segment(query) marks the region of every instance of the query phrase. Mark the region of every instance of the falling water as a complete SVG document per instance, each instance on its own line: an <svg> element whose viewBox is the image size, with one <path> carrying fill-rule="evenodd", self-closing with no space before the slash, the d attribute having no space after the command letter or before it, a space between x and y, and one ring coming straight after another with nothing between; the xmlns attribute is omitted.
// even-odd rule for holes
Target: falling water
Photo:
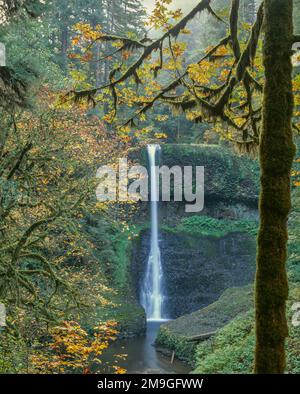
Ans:
<svg viewBox="0 0 300 394"><path fill-rule="evenodd" d="M158 198L159 194L158 171L156 165L156 153L161 150L159 145L148 145L147 149L150 168L151 194L151 238L150 253L148 259L146 271L141 290L141 302L146 312L147 318L149 320L164 320L165 318L163 310L163 301L162 284L163 274L162 269L158 235Z"/></svg>

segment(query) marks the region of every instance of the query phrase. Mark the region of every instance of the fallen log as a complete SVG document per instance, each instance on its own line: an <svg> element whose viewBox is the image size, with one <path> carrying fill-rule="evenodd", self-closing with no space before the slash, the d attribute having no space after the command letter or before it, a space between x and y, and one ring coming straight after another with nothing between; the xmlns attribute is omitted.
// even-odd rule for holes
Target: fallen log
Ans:
<svg viewBox="0 0 300 394"><path fill-rule="evenodd" d="M188 337L185 337L185 340L189 342L198 342L203 341L210 338L211 337L216 334L216 331L212 331L214 332L210 332L201 334Z"/></svg>

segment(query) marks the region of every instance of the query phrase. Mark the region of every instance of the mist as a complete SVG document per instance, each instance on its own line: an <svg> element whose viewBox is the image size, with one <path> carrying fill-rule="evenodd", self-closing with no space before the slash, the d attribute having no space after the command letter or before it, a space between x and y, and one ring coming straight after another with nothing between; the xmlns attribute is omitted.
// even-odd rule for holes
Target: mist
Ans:
<svg viewBox="0 0 300 394"><path fill-rule="evenodd" d="M173 2L170 6L170 7L175 8L180 8L184 11L186 12L192 9L199 1L200 0L173 0ZM149 12L153 9L155 4L155 0L144 0L143 2Z"/></svg>

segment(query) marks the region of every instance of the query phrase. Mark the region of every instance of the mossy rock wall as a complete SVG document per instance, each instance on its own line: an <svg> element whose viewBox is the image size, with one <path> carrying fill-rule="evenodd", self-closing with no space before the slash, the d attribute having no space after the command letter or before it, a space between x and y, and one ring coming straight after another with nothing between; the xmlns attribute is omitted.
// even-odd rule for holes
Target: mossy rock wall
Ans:
<svg viewBox="0 0 300 394"><path fill-rule="evenodd" d="M161 326L155 343L158 348L166 348L174 351L177 357L186 361L193 365L197 365L196 352L197 346L197 342L190 342L188 339L192 337L206 334L216 332L237 316L246 312L253 307L253 289L251 285L246 286L231 288L225 291L219 299L206 307L195 312L166 323ZM205 343L210 343L212 339L205 341Z"/></svg>
<svg viewBox="0 0 300 394"><path fill-rule="evenodd" d="M105 302L97 304L92 313L85 315L81 323L89 330L90 330L101 321L110 320L114 320L118 322L119 337L130 337L144 334L146 330L146 317L145 312L139 304L135 291L130 271L133 251L133 243L131 239L132 233L130 230L124 231L116 224L110 223L95 215L87 218L84 229L86 233L95 246L92 257L98 264L98 269L101 270L102 278L101 285L107 287L107 290L103 289ZM97 272L97 263L94 268Z"/></svg>
<svg viewBox="0 0 300 394"><path fill-rule="evenodd" d="M247 233L230 233L221 237L205 236L197 236L187 233L175 233L163 231L160 234L160 245L163 274L164 302L165 307L164 315L172 319L195 311L217 300L226 289L235 286L242 286L253 282L255 267L255 239ZM132 272L138 299L148 259L150 239L150 232L148 230L142 233L134 252Z"/></svg>
<svg viewBox="0 0 300 394"><path fill-rule="evenodd" d="M167 144L162 146L162 164L170 167L177 165L182 167L187 166L204 166L205 172L205 197L207 201L223 201L227 203L242 203L256 207L258 199L258 164L249 158L238 156L230 150L218 145L196 145L174 144Z"/></svg>
<svg viewBox="0 0 300 394"><path fill-rule="evenodd" d="M201 145L179 144L163 144L160 161L160 165L164 165L169 167L178 166L182 168L185 166L204 166L205 174L205 205L208 207L222 202L226 205L239 204L244 205L251 209L256 209L258 201L259 169L257 161L243 156L238 156L231 150L218 145ZM134 149L129 152L129 158L134 161L142 165L147 166L147 153L145 148L143 149ZM169 202L163 205L173 206ZM175 205L184 205L182 202Z"/></svg>

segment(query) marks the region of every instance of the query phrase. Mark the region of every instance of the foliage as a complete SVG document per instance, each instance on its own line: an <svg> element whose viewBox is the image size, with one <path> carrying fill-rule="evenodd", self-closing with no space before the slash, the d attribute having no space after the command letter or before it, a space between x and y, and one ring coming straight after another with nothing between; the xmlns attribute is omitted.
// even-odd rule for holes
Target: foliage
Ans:
<svg viewBox="0 0 300 394"><path fill-rule="evenodd" d="M1 338L0 345L0 374L15 373L28 373L29 367L28 353L28 349L25 342L21 339L7 333L1 332L0 334Z"/></svg>
<svg viewBox="0 0 300 394"><path fill-rule="evenodd" d="M253 362L254 358L253 351L255 344L254 325L253 321L254 313L252 309L234 319L222 329L218 331L215 337L198 345L196 351L196 364L195 373L245 373L250 374L253 370ZM287 358L287 373L296 374L300 372L299 353L300 349L299 338L299 328L291 326L289 328L290 334L286 344ZM288 307L288 316L290 322L292 316L290 306L298 300L299 288L292 291Z"/></svg>
<svg viewBox="0 0 300 394"><path fill-rule="evenodd" d="M59 68L53 61L53 54L47 38L51 35L51 26L43 26L40 19L33 19L28 17L20 21L16 20L12 22L7 26L3 24L0 28L0 41L6 45L6 64L9 69L13 69L15 76L28 86L27 96L31 92L31 98L41 84L51 83L53 91L57 87L61 88L64 84L63 80L64 76Z"/></svg>
<svg viewBox="0 0 300 394"><path fill-rule="evenodd" d="M164 230L177 233L189 233L194 235L203 236L207 236L222 237L230 233L239 232L246 232L254 236L257 234L257 227L258 225L256 221L242 220L235 220L217 219L202 215L204 216L192 216L183 218L177 226L172 228L173 227L163 226L162 229Z"/></svg>
<svg viewBox="0 0 300 394"><path fill-rule="evenodd" d="M183 336L176 335L172 333L173 332L167 328L169 327L162 327L159 331L155 343L158 348L162 347L162 348L170 350L175 352L177 358L181 360L185 361L193 366L193 356L196 348L195 343L191 342L187 342Z"/></svg>
<svg viewBox="0 0 300 394"><path fill-rule="evenodd" d="M108 137L98 118L88 117L79 111L74 115L62 109L56 110L41 93L41 107L36 113L20 112L12 117L5 113L4 134L1 147L1 244L1 301L8 305L8 313L12 312L14 307L20 307L29 311L33 309L42 314L46 321L56 319L62 314L62 308L69 310L85 305L87 300L80 301L80 276L70 272L70 262L78 264L93 255L94 244L88 238L82 226L87 212L102 212L105 206L96 206L94 197L95 183L93 176L98 165L110 156L113 161L114 154L118 155L118 141ZM101 150L97 148L99 139L102 141ZM92 263L92 258L86 266L88 270ZM82 271L82 276L89 273Z"/></svg>
<svg viewBox="0 0 300 394"><path fill-rule="evenodd" d="M0 106L12 109L16 106L24 106L28 104L28 93L31 88L29 84L35 82L38 77L37 68L33 67L32 58L28 57L26 51L39 58L42 64L43 59L36 47L49 59L49 54L45 49L45 40L43 41L44 46L39 44L35 37L39 32L32 27L39 25L36 18L40 15L41 10L43 7L43 2L36 0L4 0L0 2L0 40L7 45L7 62L6 66L0 67L0 94L1 92ZM28 44L28 38L33 38L33 32L35 32L34 38L36 42L33 49L32 42ZM10 56L10 50L18 48L15 52L15 58ZM51 69L46 62L44 62L47 70ZM19 25L16 21L26 21ZM15 34L14 39L11 33Z"/></svg>
<svg viewBox="0 0 300 394"><path fill-rule="evenodd" d="M105 277L102 276L102 282L109 284L109 289L114 289L106 294L102 290L100 294L104 294L104 298L105 302L98 303L94 309L84 314L84 326L93 326L99 320L103 321L112 319L118 322L118 326L121 336L127 336L140 335L145 332L145 313L142 307L138 304L131 278L131 263L133 243L143 227L136 226L132 224L127 224L121 209L115 209L116 221L112 221L111 217L105 221L100 215L89 216L83 227L94 245L93 254L94 264L98 264ZM88 294L90 286L86 283ZM109 213L112 214L111 207ZM126 217L129 221L130 216ZM91 279L87 278L87 282Z"/></svg>
<svg viewBox="0 0 300 394"><path fill-rule="evenodd" d="M53 53L56 53L55 62L60 65L63 70L67 71L69 67L76 67L76 62L72 62L68 55L68 48L77 41L77 34L74 25L81 25L90 26L94 28L102 26L105 31L110 34L135 34L143 30L143 19L145 15L141 0L113 0L113 2L108 0L90 0L86 1L76 0L52 0L48 2L43 21L42 22L45 26L49 25L52 30L51 48ZM105 57L111 49L110 43L99 44L96 41L94 47L88 51L85 61L89 63L88 72L90 80L97 83L101 81L105 82L108 77L107 60ZM104 64L100 65L92 59L95 56L99 56L105 60Z"/></svg>
<svg viewBox="0 0 300 394"><path fill-rule="evenodd" d="M88 333L77 323L73 321L68 322L64 322L61 326L55 327L50 331L51 339L48 345L44 344L43 347L49 350L36 351L31 355L30 360L34 373L82 373L80 374L99 373L101 370L101 357L103 353L109 346L110 342L116 340L116 336L118 332L116 329L117 322L109 321L96 327L93 336L89 337ZM118 366L114 366L115 372L119 374L127 372ZM120 358L126 357L123 355L116 355L116 361Z"/></svg>
<svg viewBox="0 0 300 394"><path fill-rule="evenodd" d="M94 191L96 187L95 173L100 164L116 164L116 158L124 156L128 147L117 137L105 129L96 112L86 112L86 106L81 106L72 111L57 103L58 89L63 89L78 77L75 61L67 57L67 49L76 34L73 25L84 21L93 25L103 23L110 32L119 33L142 31L141 22L144 12L139 0L127 1L115 0L113 8L110 1L39 2L40 1L1 1L1 21L0 40L6 44L8 67L0 68L1 112L2 129L0 141L0 299L7 307L7 328L1 337L6 339L0 358L1 371L28 372L30 365L28 357L35 346L42 348L41 353L47 354L43 341L54 327L66 319L79 321L83 328L69 326L70 336L74 327L80 337L100 320L97 315L105 315L109 326L109 314L118 309L123 297L108 286L108 282L118 287L118 270L116 266L122 259L124 273L128 266L128 257L122 257L122 249L117 250L119 229L116 225L119 221L124 222L132 207L96 202ZM95 68L91 61L87 80L105 80L107 76L106 69ZM141 310L132 297L122 318L124 324L130 313L141 315ZM98 218L96 226L91 225L91 216ZM96 48L104 53L110 46Z"/></svg>
<svg viewBox="0 0 300 394"><path fill-rule="evenodd" d="M164 144L162 148L162 160L164 164L170 167L175 165L182 166L204 166L205 176L205 196L206 200L205 204L211 201L221 201L243 203L249 206L257 207L258 195L258 191L259 171L257 162L246 157L241 157L234 154L231 149L219 145L191 144Z"/></svg>
<svg viewBox="0 0 300 394"><path fill-rule="evenodd" d="M175 320L162 325L159 331L156 343L164 348L171 349L175 351L176 356L187 361L194 367L200 365L195 358L195 350L198 349L197 343L188 342L185 337L191 337L197 335L210 333L221 329L237 316L246 312L253 307L253 290L252 285L242 287L238 287L227 289L218 300L204 308ZM203 341L203 348L207 349L207 353L210 354L210 340Z"/></svg>
<svg viewBox="0 0 300 394"><path fill-rule="evenodd" d="M0 16L2 21L14 17L19 14L23 12L33 17L37 17L42 9L43 2L39 0L2 0L0 4Z"/></svg>
<svg viewBox="0 0 300 394"><path fill-rule="evenodd" d="M254 336L253 325L254 315L252 311L238 317L230 323L223 329L210 341L205 341L204 343L197 346L196 357L196 366L195 373L251 373L253 366L253 352L255 339Z"/></svg>

